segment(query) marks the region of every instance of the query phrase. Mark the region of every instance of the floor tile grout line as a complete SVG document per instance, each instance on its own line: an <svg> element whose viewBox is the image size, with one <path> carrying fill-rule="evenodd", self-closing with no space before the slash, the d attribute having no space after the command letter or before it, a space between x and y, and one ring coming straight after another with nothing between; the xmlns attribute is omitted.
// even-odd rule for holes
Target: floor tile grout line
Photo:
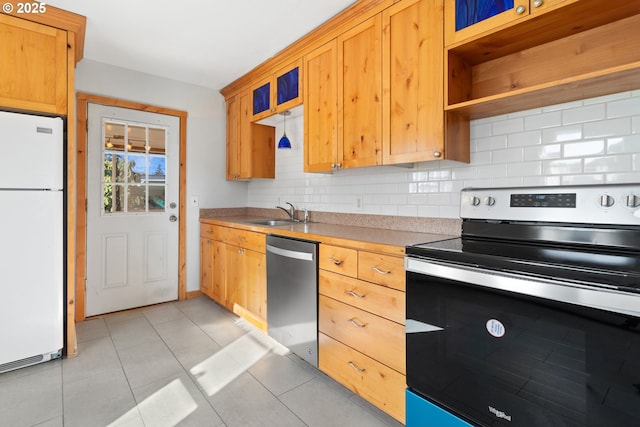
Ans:
<svg viewBox="0 0 640 427"><path fill-rule="evenodd" d="M113 348L116 353L120 367L127 382L128 387L132 397L135 404L135 408L143 425L146 426L146 424L143 416L139 409L139 404L136 398L128 375L127 374L122 361L119 349L116 346L112 336L111 329L107 321L105 319L105 325L109 334L109 338L112 344ZM145 319L148 321L145 315Z"/></svg>
<svg viewBox="0 0 640 427"><path fill-rule="evenodd" d="M214 406L209 400L197 382L197 381L191 374L184 365L180 362L175 354L155 327L153 323L152 326L164 344L181 367L183 371L188 377L200 394L202 398L206 401L210 408L215 412L226 427L226 423L221 415ZM187 319L205 334L205 336L217 345L221 347L215 340L211 337L195 322L182 310L178 306L174 307L181 312ZM175 306L175 301L171 303Z"/></svg>

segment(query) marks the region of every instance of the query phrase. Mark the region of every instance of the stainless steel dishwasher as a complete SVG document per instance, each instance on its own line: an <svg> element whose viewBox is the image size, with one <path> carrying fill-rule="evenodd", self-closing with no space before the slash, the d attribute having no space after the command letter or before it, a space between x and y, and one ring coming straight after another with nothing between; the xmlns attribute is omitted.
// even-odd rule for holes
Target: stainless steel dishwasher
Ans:
<svg viewBox="0 0 640 427"><path fill-rule="evenodd" d="M318 242L295 239L274 235L267 235L266 239L267 275L267 310L268 334L283 345L315 367L318 366L317 312L318 288L318 265L317 258Z"/></svg>

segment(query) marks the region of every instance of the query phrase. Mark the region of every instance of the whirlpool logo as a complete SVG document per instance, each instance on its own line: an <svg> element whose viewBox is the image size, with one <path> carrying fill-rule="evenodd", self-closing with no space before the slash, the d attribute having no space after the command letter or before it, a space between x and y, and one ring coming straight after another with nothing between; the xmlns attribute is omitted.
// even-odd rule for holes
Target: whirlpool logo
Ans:
<svg viewBox="0 0 640 427"><path fill-rule="evenodd" d="M512 418L511 416L506 414L506 413L495 408L491 406L488 406L488 408L489 412L496 416L497 418L506 420L507 421L511 422Z"/></svg>

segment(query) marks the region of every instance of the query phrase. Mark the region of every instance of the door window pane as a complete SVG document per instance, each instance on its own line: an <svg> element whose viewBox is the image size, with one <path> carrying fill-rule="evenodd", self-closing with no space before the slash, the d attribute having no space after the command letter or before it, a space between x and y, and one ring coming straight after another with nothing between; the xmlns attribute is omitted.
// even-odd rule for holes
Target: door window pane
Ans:
<svg viewBox="0 0 640 427"><path fill-rule="evenodd" d="M167 136L166 129L138 124L120 123L114 121L106 120L103 124L103 180L102 187L104 201L103 206L103 213L110 214L164 212L166 204L166 150Z"/></svg>
<svg viewBox="0 0 640 427"><path fill-rule="evenodd" d="M164 212L165 208L165 192L166 186L162 185L149 185L148 209L151 212L155 211Z"/></svg>

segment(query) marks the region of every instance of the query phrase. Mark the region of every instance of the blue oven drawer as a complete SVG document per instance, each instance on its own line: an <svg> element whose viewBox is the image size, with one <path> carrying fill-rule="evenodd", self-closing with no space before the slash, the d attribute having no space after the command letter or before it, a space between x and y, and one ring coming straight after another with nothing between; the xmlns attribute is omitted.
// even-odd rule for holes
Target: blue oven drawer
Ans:
<svg viewBox="0 0 640 427"><path fill-rule="evenodd" d="M406 392L406 427L472 427L471 425L430 402L407 389Z"/></svg>

